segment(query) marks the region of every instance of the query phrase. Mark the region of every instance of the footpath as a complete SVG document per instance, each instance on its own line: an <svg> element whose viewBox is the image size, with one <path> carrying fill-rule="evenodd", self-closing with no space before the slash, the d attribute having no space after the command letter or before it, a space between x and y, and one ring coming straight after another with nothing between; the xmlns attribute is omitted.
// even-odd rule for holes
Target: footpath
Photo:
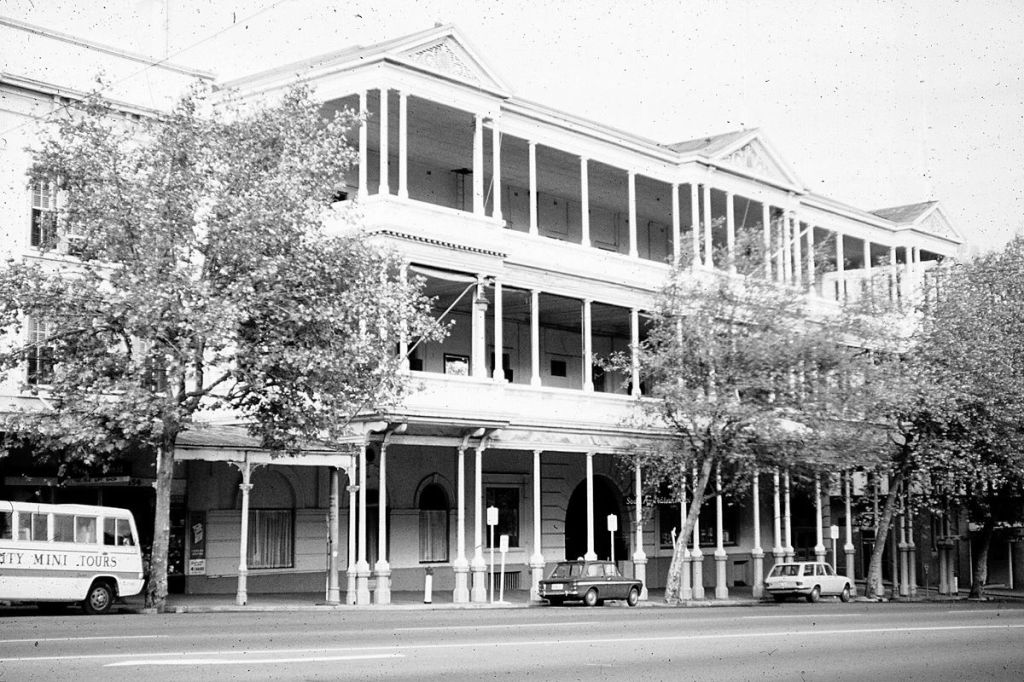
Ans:
<svg viewBox="0 0 1024 682"><path fill-rule="evenodd" d="M527 608L542 607L545 603L530 602L528 591L518 590L506 593L504 602L495 602L460 604L453 603L451 592L434 590L429 602L425 602L423 591L394 591L391 605L353 605L344 603L338 604L327 604L324 593L300 593L249 594L246 605L237 605L233 594L173 594L168 597L166 612L172 613L250 612L401 610L465 610ZM715 599L713 588L706 590L706 599L688 601L675 606L664 604L664 590L650 590L648 600L640 602L638 608L708 608L734 606L774 605L773 601L753 598L751 587L733 587L725 599ZM961 590L958 595L938 595L936 589L919 588L916 597L897 597L885 601L902 602L979 602L968 599L966 590ZM1024 601L1024 589L1011 590L1000 586L987 587L985 602ZM115 605L119 612L144 612L144 604L140 595ZM858 594L863 596L864 590L862 583L858 588ZM861 596L854 601L868 601Z"/></svg>

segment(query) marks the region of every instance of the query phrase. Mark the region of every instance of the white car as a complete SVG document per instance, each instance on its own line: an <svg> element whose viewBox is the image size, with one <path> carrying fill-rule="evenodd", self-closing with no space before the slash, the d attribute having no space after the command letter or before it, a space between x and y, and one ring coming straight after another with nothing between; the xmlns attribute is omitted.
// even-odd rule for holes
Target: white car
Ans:
<svg viewBox="0 0 1024 682"><path fill-rule="evenodd" d="M810 602L817 602L821 596L838 596L842 602L848 602L853 592L853 581L835 572L830 564L823 562L791 562L775 564L764 582L765 591L777 601L781 601L790 596L804 596Z"/></svg>

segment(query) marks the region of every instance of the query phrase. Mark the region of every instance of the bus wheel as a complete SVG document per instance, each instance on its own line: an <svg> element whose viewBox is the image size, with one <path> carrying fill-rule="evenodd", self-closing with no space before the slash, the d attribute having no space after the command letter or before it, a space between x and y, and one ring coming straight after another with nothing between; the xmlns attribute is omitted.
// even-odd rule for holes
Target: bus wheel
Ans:
<svg viewBox="0 0 1024 682"><path fill-rule="evenodd" d="M83 602L83 607L86 613L93 615L99 615L107 613L110 610L113 603L113 593L111 588L107 582L95 582L91 587L86 598Z"/></svg>

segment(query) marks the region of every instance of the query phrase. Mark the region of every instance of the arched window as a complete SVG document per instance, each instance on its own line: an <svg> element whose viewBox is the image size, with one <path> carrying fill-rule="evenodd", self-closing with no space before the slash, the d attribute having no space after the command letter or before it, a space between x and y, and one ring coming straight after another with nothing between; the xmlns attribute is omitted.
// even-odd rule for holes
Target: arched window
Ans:
<svg viewBox="0 0 1024 682"><path fill-rule="evenodd" d="M449 507L447 495L442 487L435 483L430 483L424 487L420 494L419 505L419 515L420 563L448 562Z"/></svg>

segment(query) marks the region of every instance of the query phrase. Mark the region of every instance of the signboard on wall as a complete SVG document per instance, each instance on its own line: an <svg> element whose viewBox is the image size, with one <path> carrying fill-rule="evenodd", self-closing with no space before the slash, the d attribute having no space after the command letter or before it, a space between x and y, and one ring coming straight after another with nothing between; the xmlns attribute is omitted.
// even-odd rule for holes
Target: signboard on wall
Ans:
<svg viewBox="0 0 1024 682"><path fill-rule="evenodd" d="M205 575L206 533L207 526L205 511L191 512L189 516L188 539L188 575Z"/></svg>

